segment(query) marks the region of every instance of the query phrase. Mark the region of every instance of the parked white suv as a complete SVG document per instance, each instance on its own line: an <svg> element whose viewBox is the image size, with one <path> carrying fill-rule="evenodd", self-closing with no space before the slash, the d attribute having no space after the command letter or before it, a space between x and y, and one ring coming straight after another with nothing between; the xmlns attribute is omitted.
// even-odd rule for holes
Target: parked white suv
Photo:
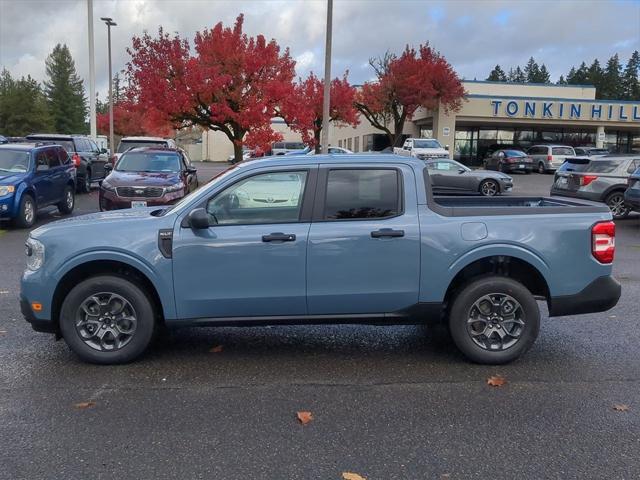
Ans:
<svg viewBox="0 0 640 480"><path fill-rule="evenodd" d="M557 170L564 162L567 157L574 157L576 154L573 147L564 145L534 145L529 148L526 153L533 159L533 165L540 174Z"/></svg>
<svg viewBox="0 0 640 480"><path fill-rule="evenodd" d="M449 158L449 153L436 139L422 138L407 138L401 148L397 147L394 148L394 153L398 155L415 157L424 160L429 160L441 158Z"/></svg>

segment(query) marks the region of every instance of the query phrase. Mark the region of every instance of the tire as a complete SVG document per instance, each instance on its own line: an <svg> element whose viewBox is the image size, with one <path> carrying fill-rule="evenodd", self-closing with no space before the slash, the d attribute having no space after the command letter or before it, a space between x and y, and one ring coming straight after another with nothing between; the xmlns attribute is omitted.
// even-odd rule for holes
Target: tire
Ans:
<svg viewBox="0 0 640 480"><path fill-rule="evenodd" d="M499 163L497 169L499 172L506 173L506 169L503 163Z"/></svg>
<svg viewBox="0 0 640 480"><path fill-rule="evenodd" d="M531 348L538 335L540 324L540 313L536 300L525 286L511 278L494 275L476 279L465 285L454 297L449 317L449 327L453 341L466 358L474 362L484 364L502 364L510 362L518 358ZM511 315L504 313L506 307L510 307ZM483 319L480 314L484 311L489 312ZM478 319L474 322L469 322L470 319ZM490 311L485 309L491 305Z"/></svg>
<svg viewBox="0 0 640 480"><path fill-rule="evenodd" d="M537 170L539 174L545 174L546 172L546 168L543 162L539 162L538 166L538 170Z"/></svg>
<svg viewBox="0 0 640 480"><path fill-rule="evenodd" d="M29 228L33 226L36 220L37 214L37 207L35 201L31 195L27 194L23 194L22 198L21 198L18 212L18 216L15 218L14 223L18 228Z"/></svg>
<svg viewBox="0 0 640 480"><path fill-rule="evenodd" d="M74 208L75 204L75 200L74 189L69 185L67 185L64 190L63 194L62 201L57 204L58 211L62 214L71 214Z"/></svg>
<svg viewBox="0 0 640 480"><path fill-rule="evenodd" d="M81 191L84 193L89 193L91 190L91 170L87 168L85 176L82 178L81 185Z"/></svg>
<svg viewBox="0 0 640 480"><path fill-rule="evenodd" d="M155 312L147 293L128 279L120 276L102 275L87 279L76 285L69 293L63 302L60 315L60 328L62 335L70 349L84 361L97 364L122 364L132 361L144 352L152 339L155 329ZM96 312L95 316L88 315L87 311Z"/></svg>
<svg viewBox="0 0 640 480"><path fill-rule="evenodd" d="M605 202L610 209L613 217L613 219L622 219L627 217L630 213L630 209L624 206L624 193L621 191L615 191L606 196Z"/></svg>
<svg viewBox="0 0 640 480"><path fill-rule="evenodd" d="M484 180L480 183L479 188L479 193L484 196L488 196L490 197L498 195L500 192L500 188L498 183L495 180L489 179L488 180Z"/></svg>

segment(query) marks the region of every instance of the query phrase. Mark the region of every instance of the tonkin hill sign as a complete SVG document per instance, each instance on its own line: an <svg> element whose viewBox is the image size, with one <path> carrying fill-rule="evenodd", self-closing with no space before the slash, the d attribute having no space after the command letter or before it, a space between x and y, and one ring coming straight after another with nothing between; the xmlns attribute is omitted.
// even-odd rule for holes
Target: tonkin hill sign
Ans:
<svg viewBox="0 0 640 480"><path fill-rule="evenodd" d="M630 102L615 102L580 100L520 99L513 99L504 98L489 100L493 117L527 118L538 119L554 119L625 122L640 122L640 103Z"/></svg>

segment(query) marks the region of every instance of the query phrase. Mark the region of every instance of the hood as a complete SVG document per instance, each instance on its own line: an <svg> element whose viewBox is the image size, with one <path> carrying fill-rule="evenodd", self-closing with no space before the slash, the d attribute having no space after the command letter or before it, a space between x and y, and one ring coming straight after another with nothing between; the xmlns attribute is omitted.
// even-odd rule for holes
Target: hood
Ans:
<svg viewBox="0 0 640 480"><path fill-rule="evenodd" d="M150 207L146 208L117 210L106 212L99 212L61 219L44 225L32 231L30 235L34 238L38 238L50 231L77 226L91 226L93 232L98 228L104 228L115 222L121 223L138 222L143 219L158 219L150 213L162 209L162 207Z"/></svg>
<svg viewBox="0 0 640 480"><path fill-rule="evenodd" d="M21 181L25 178L26 174L25 172L17 173L0 171L0 185L12 185Z"/></svg>
<svg viewBox="0 0 640 480"><path fill-rule="evenodd" d="M106 179L108 183L115 187L130 186L153 186L162 187L173 186L181 181L180 174L173 172L126 172L114 170L108 175Z"/></svg>

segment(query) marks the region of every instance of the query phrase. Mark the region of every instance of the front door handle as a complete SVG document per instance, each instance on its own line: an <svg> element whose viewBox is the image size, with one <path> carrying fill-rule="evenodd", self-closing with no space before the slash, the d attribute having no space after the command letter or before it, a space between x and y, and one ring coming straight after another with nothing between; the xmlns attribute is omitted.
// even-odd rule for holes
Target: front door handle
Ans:
<svg viewBox="0 0 640 480"><path fill-rule="evenodd" d="M280 242L296 241L296 234L285 234L280 232L276 232L266 235L262 235L262 241L265 242L282 241Z"/></svg>
<svg viewBox="0 0 640 480"><path fill-rule="evenodd" d="M396 230L389 228L384 228L379 230L373 231L371 233L372 238L395 237L404 237L404 230Z"/></svg>

